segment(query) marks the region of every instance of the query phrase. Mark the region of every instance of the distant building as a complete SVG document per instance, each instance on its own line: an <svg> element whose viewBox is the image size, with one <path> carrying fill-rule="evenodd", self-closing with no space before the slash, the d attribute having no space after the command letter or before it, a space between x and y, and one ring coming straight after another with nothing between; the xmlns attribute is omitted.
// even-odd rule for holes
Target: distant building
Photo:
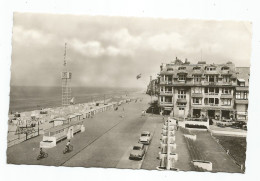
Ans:
<svg viewBox="0 0 260 181"><path fill-rule="evenodd" d="M158 105L162 114L170 114L176 117L207 117L219 120L226 119L240 119L247 120L248 96L249 68L247 67L236 67L232 62L228 62L225 64L208 64L202 60L196 64L192 64L186 60L183 62L176 57L176 61L166 64L162 64L160 67L160 72L158 82L159 87L158 98Z"/></svg>
<svg viewBox="0 0 260 181"><path fill-rule="evenodd" d="M158 95L158 91L159 89L158 84L159 80L157 79L152 79L154 80L150 79L150 81L147 87L147 89L146 94L151 95L153 96Z"/></svg>

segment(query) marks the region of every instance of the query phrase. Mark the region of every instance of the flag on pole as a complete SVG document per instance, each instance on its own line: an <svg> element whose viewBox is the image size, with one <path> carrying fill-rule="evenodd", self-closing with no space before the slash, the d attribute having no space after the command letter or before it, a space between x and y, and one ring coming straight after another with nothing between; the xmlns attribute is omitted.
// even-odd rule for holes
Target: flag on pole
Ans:
<svg viewBox="0 0 260 181"><path fill-rule="evenodd" d="M136 76L137 79L141 78L141 74L140 74Z"/></svg>

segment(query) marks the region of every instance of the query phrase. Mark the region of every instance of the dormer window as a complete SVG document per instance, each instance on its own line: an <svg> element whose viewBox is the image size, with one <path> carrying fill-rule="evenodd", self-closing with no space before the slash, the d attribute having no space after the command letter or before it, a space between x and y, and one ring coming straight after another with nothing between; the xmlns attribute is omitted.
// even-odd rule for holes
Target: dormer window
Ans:
<svg viewBox="0 0 260 181"><path fill-rule="evenodd" d="M193 70L200 70L202 68L200 67L194 67Z"/></svg>
<svg viewBox="0 0 260 181"><path fill-rule="evenodd" d="M238 86L245 87L245 80L243 79L238 79Z"/></svg>
<svg viewBox="0 0 260 181"><path fill-rule="evenodd" d="M186 75L185 74L181 74L178 76L178 80L181 81L185 81L186 79Z"/></svg>
<svg viewBox="0 0 260 181"><path fill-rule="evenodd" d="M204 68L208 71L215 71L216 69L216 67L206 67Z"/></svg>
<svg viewBox="0 0 260 181"><path fill-rule="evenodd" d="M179 67L178 70L186 70L186 67Z"/></svg>
<svg viewBox="0 0 260 181"><path fill-rule="evenodd" d="M229 70L229 67L222 67L221 70Z"/></svg>

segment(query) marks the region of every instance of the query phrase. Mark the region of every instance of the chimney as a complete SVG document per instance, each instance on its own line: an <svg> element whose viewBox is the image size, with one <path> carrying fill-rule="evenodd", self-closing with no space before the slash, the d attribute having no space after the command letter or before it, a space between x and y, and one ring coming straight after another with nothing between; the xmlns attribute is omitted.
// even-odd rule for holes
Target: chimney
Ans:
<svg viewBox="0 0 260 181"><path fill-rule="evenodd" d="M150 81L152 81L152 76L150 76Z"/></svg>

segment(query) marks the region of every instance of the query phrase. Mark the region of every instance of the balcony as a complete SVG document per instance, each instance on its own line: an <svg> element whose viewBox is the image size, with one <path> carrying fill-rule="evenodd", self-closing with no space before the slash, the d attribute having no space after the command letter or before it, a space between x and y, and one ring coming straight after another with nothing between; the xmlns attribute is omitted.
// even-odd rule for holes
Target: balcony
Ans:
<svg viewBox="0 0 260 181"><path fill-rule="evenodd" d="M220 98L228 98L232 99L233 97L233 95L231 94L221 94Z"/></svg>
<svg viewBox="0 0 260 181"><path fill-rule="evenodd" d="M207 106L218 107L220 105L218 104L212 103L208 103L204 105Z"/></svg>
<svg viewBox="0 0 260 181"><path fill-rule="evenodd" d="M167 91L163 92L160 92L160 95L172 96L173 95L173 91Z"/></svg>
<svg viewBox="0 0 260 181"><path fill-rule="evenodd" d="M209 86L236 86L236 83L231 82L227 82L219 81L218 82L216 81L214 82L202 81L202 85Z"/></svg>
<svg viewBox="0 0 260 181"><path fill-rule="evenodd" d="M198 98L202 98L203 96L203 94L201 93L193 93L192 92L191 97Z"/></svg>
<svg viewBox="0 0 260 181"><path fill-rule="evenodd" d="M173 106L173 102L160 102L160 105L163 106Z"/></svg>
<svg viewBox="0 0 260 181"><path fill-rule="evenodd" d="M220 93L212 92L207 92L209 93L205 93L205 95L218 95Z"/></svg>
<svg viewBox="0 0 260 181"><path fill-rule="evenodd" d="M172 83L172 81L160 81L160 84L163 85L171 85Z"/></svg>
<svg viewBox="0 0 260 181"><path fill-rule="evenodd" d="M248 99L236 99L235 102L237 104L248 104Z"/></svg>

